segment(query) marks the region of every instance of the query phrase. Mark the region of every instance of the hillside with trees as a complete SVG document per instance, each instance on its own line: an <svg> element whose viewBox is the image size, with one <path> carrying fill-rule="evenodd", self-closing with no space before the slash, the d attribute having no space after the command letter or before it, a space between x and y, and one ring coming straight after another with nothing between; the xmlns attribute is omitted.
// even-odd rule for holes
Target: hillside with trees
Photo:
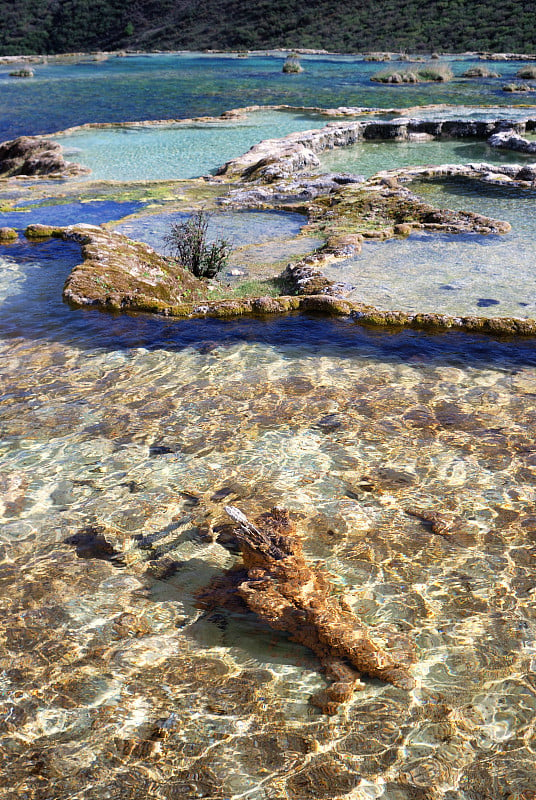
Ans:
<svg viewBox="0 0 536 800"><path fill-rule="evenodd" d="M3 23L0 29L0 54L5 55L124 49L214 49L323 48L334 51L351 52L378 50L425 52L436 51L453 52L476 51L514 52L534 52L536 48L533 0L483 0L476 2L469 0L346 0L336 3L326 0L259 0L255 3L245 0L16 0L0 0L0 9Z"/></svg>

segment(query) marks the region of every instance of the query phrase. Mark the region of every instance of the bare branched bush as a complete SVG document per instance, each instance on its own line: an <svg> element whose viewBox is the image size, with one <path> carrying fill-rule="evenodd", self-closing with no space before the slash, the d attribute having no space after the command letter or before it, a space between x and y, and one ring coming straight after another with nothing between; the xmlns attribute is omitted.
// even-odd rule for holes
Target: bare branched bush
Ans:
<svg viewBox="0 0 536 800"><path fill-rule="evenodd" d="M225 266L231 251L231 246L227 239L219 238L212 242L207 242L207 232L210 216L207 212L201 210L193 214L189 219L184 222L172 224L170 234L164 235L164 240L172 255L181 265L199 278L212 278L220 272Z"/></svg>

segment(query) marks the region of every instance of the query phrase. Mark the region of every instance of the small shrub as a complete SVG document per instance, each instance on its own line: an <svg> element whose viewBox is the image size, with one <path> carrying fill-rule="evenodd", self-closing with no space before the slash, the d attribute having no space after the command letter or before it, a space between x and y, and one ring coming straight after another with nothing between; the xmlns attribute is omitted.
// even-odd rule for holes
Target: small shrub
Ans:
<svg viewBox="0 0 536 800"><path fill-rule="evenodd" d="M185 268L199 278L212 278L220 272L225 266L231 251L230 243L225 239L221 238L211 243L207 241L207 231L210 215L204 211L195 212L186 222L172 224L170 233L165 236L164 240L174 258Z"/></svg>
<svg viewBox="0 0 536 800"><path fill-rule="evenodd" d="M516 74L516 77L524 79L536 79L536 66L528 65L520 68Z"/></svg>
<svg viewBox="0 0 536 800"><path fill-rule="evenodd" d="M437 81L442 82L451 80L454 76L452 71L447 64L438 64L434 65L426 64L416 70L420 79L424 81Z"/></svg>
<svg viewBox="0 0 536 800"><path fill-rule="evenodd" d="M304 70L301 65L299 55L296 53L289 53L284 63L282 71L285 73L300 73Z"/></svg>

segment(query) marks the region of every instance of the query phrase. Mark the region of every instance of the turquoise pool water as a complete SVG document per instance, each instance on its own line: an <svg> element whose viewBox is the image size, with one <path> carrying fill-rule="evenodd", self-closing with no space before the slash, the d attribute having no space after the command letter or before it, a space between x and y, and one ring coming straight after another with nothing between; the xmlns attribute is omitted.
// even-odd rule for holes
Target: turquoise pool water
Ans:
<svg viewBox="0 0 536 800"><path fill-rule="evenodd" d="M436 103L456 105L497 106L521 105L531 102L532 97L502 92L502 84L511 81L521 64L516 62L490 63L489 67L502 73L502 78L473 80L459 78L448 83L395 86L381 85L370 81L370 76L384 65L346 56L303 56L304 72L298 75L282 75L283 54L268 56L254 55L246 59L223 55L193 54L150 54L90 63L36 65L34 79L23 81L8 77L9 67L0 67L3 103L0 109L0 141L29 133L49 133L85 122L184 118L208 114L217 115L230 108L258 104L288 104L296 106L361 106L387 108L408 107ZM453 70L458 77L470 66L480 62L470 59L457 58L452 61Z"/></svg>
<svg viewBox="0 0 536 800"><path fill-rule="evenodd" d="M91 168L90 179L124 180L159 179L166 180L197 177L210 174L229 159L239 156L262 139L282 137L289 133L324 126L325 118L315 115L287 112L265 111L251 113L246 120L144 128L134 127L120 127L108 129L96 129L64 135L55 139L63 146L66 159L76 161Z"/></svg>
<svg viewBox="0 0 536 800"><path fill-rule="evenodd" d="M521 164L530 163L534 160L533 156L517 153L488 146L485 142L477 142L465 140L450 140L446 139L426 142L363 142L347 147L336 148L326 151L319 156L323 171L350 172L368 177L382 170L408 166L435 164L465 164L473 162L485 162L493 164L514 163Z"/></svg>

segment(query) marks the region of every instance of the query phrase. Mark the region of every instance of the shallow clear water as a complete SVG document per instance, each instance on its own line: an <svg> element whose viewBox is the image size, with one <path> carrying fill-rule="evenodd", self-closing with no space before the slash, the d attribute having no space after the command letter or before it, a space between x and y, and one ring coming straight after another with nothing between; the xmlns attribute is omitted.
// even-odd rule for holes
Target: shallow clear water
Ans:
<svg viewBox="0 0 536 800"><path fill-rule="evenodd" d="M450 335L428 337L410 332L394 335L367 332L347 321L294 317L269 321L185 322L74 311L58 302L56 287L77 257L76 249L53 243L2 248L2 402L0 575L4 620L2 751L9 780L6 797L41 798L44 779L50 796L64 799L83 792L91 800L128 797L299 798L378 797L395 800L433 791L437 797L470 800L475 781L487 795L534 790L532 730L536 693L532 676L536 630L532 611L534 520L535 355L532 345ZM323 682L311 654L246 615L222 611L201 619L192 593L234 562L234 554L202 533L208 521L220 524L227 501L252 514L278 503L295 512L308 557L322 562L377 637L408 634L416 646L416 689L409 693L370 680L335 719L320 715L306 701ZM117 554L94 556L68 541L87 530L102 531ZM449 535L439 536L404 510L414 505L441 511L450 522ZM34 294L29 315L22 313L31 286Z"/></svg>
<svg viewBox="0 0 536 800"><path fill-rule="evenodd" d="M368 177L382 170L407 166L450 163L463 164L474 162L485 162L493 164L514 163L532 163L534 157L488 146L485 142L460 141L446 139L426 142L363 142L347 147L335 148L319 155L323 171L350 172Z"/></svg>
<svg viewBox="0 0 536 800"><path fill-rule="evenodd" d="M350 296L383 308L394 308L410 311L431 311L460 315L536 317L536 279L533 268L536 257L536 234L535 195L531 192L492 186L468 180L413 183L414 191L440 208L466 209L511 222L512 232L502 236L462 235L439 235L435 233L414 233L407 239L394 239L378 243L365 243L359 255L347 261L328 266L325 271L330 278L347 281L356 287Z"/></svg>
<svg viewBox="0 0 536 800"><path fill-rule="evenodd" d="M489 65L502 74L502 78L474 80L458 79L449 83L396 86L383 85L370 81L370 76L386 66L351 57L303 56L304 71L298 75L284 75L281 70L284 57L256 56L244 59L223 55L186 54L180 55L162 54L116 58L96 63L36 65L34 79L22 81L9 77L9 67L0 67L0 80L3 102L0 111L0 140L31 133L49 133L85 122L184 118L208 114L217 115L230 108L258 104L283 104L326 107L351 106L394 108L437 103L504 106L530 104L532 97L502 92L502 84L511 81L521 64L514 62ZM456 59L451 64L458 77L476 62L470 59Z"/></svg>
<svg viewBox="0 0 536 800"><path fill-rule="evenodd" d="M274 320L179 321L143 315L106 315L92 309L74 310L61 302L61 285L80 257L79 246L52 241L37 245L22 240L0 248L0 640L0 780L6 800L225 800L411 800L527 800L536 793L534 738L536 630L534 611L536 358L533 341L369 331L345 320L292 315ZM233 503L252 516L277 503L294 512L307 557L324 565L379 642L405 635L414 643L416 688L410 693L370 680L334 718L323 717L307 701L324 682L312 654L245 614L223 610L202 617L193 593L233 564L237 555L218 531L225 503ZM455 87L408 87L408 92L365 84L352 59L314 60L306 76L266 77L273 60L160 56L37 70L35 83L5 83L4 128L37 133L92 119L129 119L212 113L263 95L325 99L322 105L355 104L351 97L456 97ZM518 233L478 240L480 254L510 242L505 259L521 247L532 264L532 197L489 190L483 200L467 195L467 185L426 185L418 190L445 205L462 203L516 222ZM416 506L442 513L447 531L441 535L406 512ZM104 535L109 548L83 548L80 540ZM459 262L466 260L468 243L457 240ZM177 73L178 64L193 66L190 74Z"/></svg>
<svg viewBox="0 0 536 800"><path fill-rule="evenodd" d="M322 127L326 121L322 117L297 113L272 111L249 113L247 120L163 127L96 129L69 134L55 139L63 146L66 158L89 167L92 173L87 178L109 180L166 180L192 178L213 173L227 161L244 153L252 146L263 139L278 138L293 132ZM416 164L479 161L494 163L517 163L529 160L530 156L490 147L483 142L465 142L445 140L430 142L366 142L343 148L335 148L320 154L322 169L326 171L352 171L369 176L382 169Z"/></svg>
<svg viewBox="0 0 536 800"><path fill-rule="evenodd" d="M235 247L278 238L289 238L298 234L307 220L302 214L279 212L247 212L235 212L217 213L209 215L207 220L208 224L207 234L209 238L225 238ZM145 242L161 252L166 252L165 238L173 224L182 222L190 216L185 213L165 212L137 217L114 226L115 230L137 240Z"/></svg>
<svg viewBox="0 0 536 800"><path fill-rule="evenodd" d="M252 146L263 139L282 137L289 133L323 126L325 118L305 114L273 111L251 113L246 120L161 127L133 128L124 127L83 131L59 137L57 141L63 146L66 158L83 164L92 170L90 178L126 181L148 179L162 179L166 180L198 177L212 173L227 161L244 153Z"/></svg>
<svg viewBox="0 0 536 800"><path fill-rule="evenodd" d="M303 215L283 212L227 212L208 215L207 240L225 239L232 249L227 267L221 274L226 280L238 271L241 279L245 277L273 277L281 271L281 262L314 250L324 242L317 237L305 236L296 238L307 219ZM189 215L185 213L165 212L141 216L121 223L113 229L133 239L145 242L164 254L171 253L165 239L174 224L184 221Z"/></svg>

